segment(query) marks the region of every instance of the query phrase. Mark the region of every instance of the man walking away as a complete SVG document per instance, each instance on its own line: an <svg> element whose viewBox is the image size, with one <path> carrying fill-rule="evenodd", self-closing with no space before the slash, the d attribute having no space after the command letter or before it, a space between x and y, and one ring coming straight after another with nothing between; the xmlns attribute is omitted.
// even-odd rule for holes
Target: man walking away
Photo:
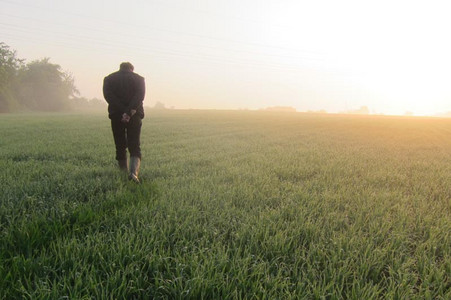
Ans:
<svg viewBox="0 0 451 300"><path fill-rule="evenodd" d="M145 94L145 82L143 77L133 72L134 68L132 64L128 62L120 63L120 69L104 78L103 89L104 98L108 103L108 109L116 150L116 158L120 169L126 172L128 171L127 155L126 150L128 146L130 154L130 168L129 179L139 184L138 177L141 159L140 138L142 123L144 117L143 102Z"/></svg>

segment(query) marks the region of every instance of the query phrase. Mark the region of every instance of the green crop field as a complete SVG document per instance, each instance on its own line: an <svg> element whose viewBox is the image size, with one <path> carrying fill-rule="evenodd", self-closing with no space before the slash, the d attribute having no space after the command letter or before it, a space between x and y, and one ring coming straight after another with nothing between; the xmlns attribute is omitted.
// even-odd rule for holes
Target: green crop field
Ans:
<svg viewBox="0 0 451 300"><path fill-rule="evenodd" d="M70 114L0 115L0 299L413 299L451 299L451 119L324 115L285 113L169 110L150 112L143 121L141 185L133 184L116 169L113 140L106 114L78 115Z"/></svg>

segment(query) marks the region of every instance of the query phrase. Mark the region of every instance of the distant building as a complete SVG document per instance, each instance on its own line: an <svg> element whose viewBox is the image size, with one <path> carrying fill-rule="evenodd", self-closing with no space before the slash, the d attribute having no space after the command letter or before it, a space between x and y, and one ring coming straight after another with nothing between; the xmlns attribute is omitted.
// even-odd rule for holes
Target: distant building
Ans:
<svg viewBox="0 0 451 300"><path fill-rule="evenodd" d="M362 106L358 109L354 110L349 110L344 112L344 113L349 114L359 114L366 115L370 113L370 111L368 107L366 106Z"/></svg>
<svg viewBox="0 0 451 300"><path fill-rule="evenodd" d="M284 106L274 106L272 107L268 107L261 110L268 111L286 112L296 112L296 109L292 107Z"/></svg>
<svg viewBox="0 0 451 300"><path fill-rule="evenodd" d="M310 110L306 111L306 113L321 114L327 114L327 111L323 109L315 111Z"/></svg>

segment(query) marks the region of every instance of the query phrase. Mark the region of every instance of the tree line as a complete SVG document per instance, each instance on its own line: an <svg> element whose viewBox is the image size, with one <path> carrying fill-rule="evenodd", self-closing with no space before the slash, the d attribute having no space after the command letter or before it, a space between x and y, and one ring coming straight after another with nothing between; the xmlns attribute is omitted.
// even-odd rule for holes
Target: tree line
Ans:
<svg viewBox="0 0 451 300"><path fill-rule="evenodd" d="M25 60L17 57L16 51L11 49L6 43L0 41L0 112L31 111L65 111L73 109L77 109L104 106L103 101L94 98L91 102L85 98L76 97L80 94L75 85L73 76L70 73L63 71L60 65L51 63L49 58L45 58L25 63Z"/></svg>

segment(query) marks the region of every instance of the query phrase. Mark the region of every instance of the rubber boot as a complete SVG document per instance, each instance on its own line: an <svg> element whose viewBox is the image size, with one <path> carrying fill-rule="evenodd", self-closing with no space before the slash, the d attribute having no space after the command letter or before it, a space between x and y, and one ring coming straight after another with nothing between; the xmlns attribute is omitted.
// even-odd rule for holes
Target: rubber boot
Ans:
<svg viewBox="0 0 451 300"><path fill-rule="evenodd" d="M120 170L126 172L128 172L128 164L127 159L123 160L118 160L118 165Z"/></svg>
<svg viewBox="0 0 451 300"><path fill-rule="evenodd" d="M140 183L138 176L140 167L140 161L141 161L139 157L131 156L130 159L130 169L129 180L133 180L136 183Z"/></svg>

